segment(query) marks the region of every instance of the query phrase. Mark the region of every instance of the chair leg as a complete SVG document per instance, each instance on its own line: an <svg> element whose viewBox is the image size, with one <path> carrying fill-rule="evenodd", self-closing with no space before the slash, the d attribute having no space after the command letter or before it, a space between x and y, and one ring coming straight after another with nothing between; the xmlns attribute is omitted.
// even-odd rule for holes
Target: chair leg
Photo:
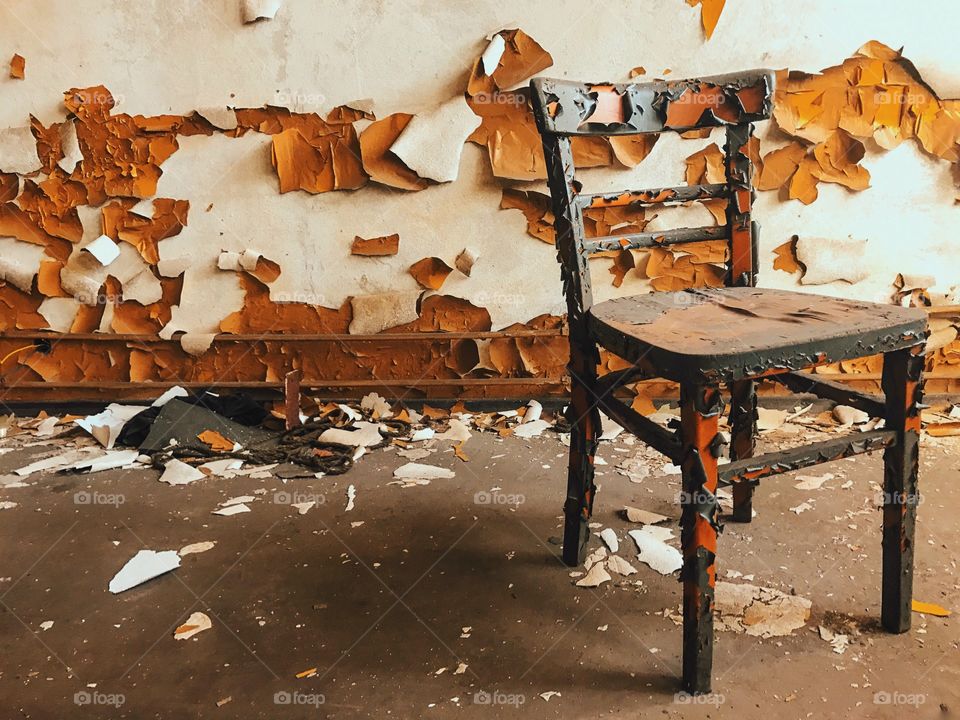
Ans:
<svg viewBox="0 0 960 720"><path fill-rule="evenodd" d="M591 517L596 488L594 482L594 459L600 433L600 416L594 398L595 367L589 365L590 357L588 353L584 363L582 358L571 358L571 401L568 413L572 428L569 454L567 495L564 507L565 521L562 558L567 565L575 567L583 563L589 538L589 521ZM571 345L572 354L575 346Z"/></svg>
<svg viewBox="0 0 960 720"><path fill-rule="evenodd" d="M681 387L681 431L683 442L681 539L683 551L683 568L681 574L683 585L683 689L690 694L710 693L713 644L713 616L719 507L716 495L718 479L715 451L719 417L722 405L718 386L684 383Z"/></svg>
<svg viewBox="0 0 960 720"><path fill-rule="evenodd" d="M732 431L731 435L730 454L731 460L739 460L753 457L755 449L757 421L757 406L756 383L752 380L742 380L730 384L731 401L730 422ZM733 488L733 511L731 517L734 522L749 523L752 519L752 501L754 486L749 483L734 483Z"/></svg>
<svg viewBox="0 0 960 720"><path fill-rule="evenodd" d="M881 624L888 632L901 633L910 629L911 617L916 512L918 497L918 445L921 420L918 405L922 392L923 346L884 354L882 385L886 403L886 427L897 432L897 443L884 451L884 494L882 550L882 597Z"/></svg>

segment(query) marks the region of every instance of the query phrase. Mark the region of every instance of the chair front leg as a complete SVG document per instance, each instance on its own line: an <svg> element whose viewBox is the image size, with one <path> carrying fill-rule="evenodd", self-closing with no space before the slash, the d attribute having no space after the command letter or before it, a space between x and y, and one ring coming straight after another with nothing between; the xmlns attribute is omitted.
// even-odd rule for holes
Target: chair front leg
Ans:
<svg viewBox="0 0 960 720"><path fill-rule="evenodd" d="M884 493L882 549L882 599L881 622L886 631L900 634L910 629L911 621L916 512L918 499L918 450L921 421L918 406L922 393L923 345L908 349L884 354L882 385L886 403L885 427L897 431L897 443L884 451Z"/></svg>
<svg viewBox="0 0 960 720"><path fill-rule="evenodd" d="M730 383L731 402L730 417L731 433L730 458L734 461L753 457L756 443L757 423L757 398L755 381L748 379ZM754 488L751 483L743 482L733 484L733 511L731 517L734 522L749 523L752 519L752 500Z"/></svg>
<svg viewBox="0 0 960 720"><path fill-rule="evenodd" d="M567 495L564 507L565 520L563 546L563 560L568 566L581 566L585 556L589 537L589 521L591 517L596 488L594 482L594 459L601 430L600 414L595 402L596 367L593 361L596 352L594 347L578 349L578 345L571 343L571 401L567 416L572 425L569 454Z"/></svg>
<svg viewBox="0 0 960 720"><path fill-rule="evenodd" d="M681 579L683 583L683 689L690 694L710 693L713 647L713 618L719 507L716 495L718 480L717 468L718 424L722 403L718 386L683 383L681 387L682 478L683 488L682 494L681 537L683 556Z"/></svg>

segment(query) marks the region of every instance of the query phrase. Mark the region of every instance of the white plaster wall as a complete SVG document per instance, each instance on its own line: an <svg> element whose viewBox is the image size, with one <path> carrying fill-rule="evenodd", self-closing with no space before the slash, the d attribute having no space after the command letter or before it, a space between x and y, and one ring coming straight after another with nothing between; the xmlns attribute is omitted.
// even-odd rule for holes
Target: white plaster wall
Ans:
<svg viewBox="0 0 960 720"><path fill-rule="evenodd" d="M729 1L712 40L704 42L697 10L680 0L611 0L601 3L566 0L478 3L473 0L285 0L276 20L244 26L240 21L239 0L174 0L134 3L123 0L13 0L0 4L0 60L18 52L27 58L27 81L0 80L0 127L23 125L31 112L47 123L63 118L62 91L102 83L119 99L117 111L151 115L223 104L251 106L298 97L304 110L321 112L351 99L373 97L377 114L425 109L463 92L471 63L485 45L484 36L502 27L521 27L552 53L556 64L545 74L590 80L623 79L630 68L642 64L653 77L669 67L674 78L761 66L815 71L843 60L871 38L900 48L942 97L960 96L960 43L955 42L960 9L955 0L931 0L916 6L866 0ZM282 265L283 273L271 289L274 299L315 300L334 307L351 294L415 287L405 268L421 257L437 255L450 262L465 245L482 254L470 280L453 273L442 290L491 308L495 327L561 309L560 286L551 248L525 235L522 214L498 209L501 182L492 177L484 153L471 144L465 148L458 182L409 195L372 185L355 192L278 194L266 137L252 134L238 140L218 136L181 139L181 148L165 165L159 195L191 200L190 224L179 237L161 242L163 258L187 254L196 260L186 281L180 318L191 330L208 331L243 302L234 277L212 269L219 250L255 247ZM794 235L868 238L871 277L858 285L821 286L820 291L883 300L897 271L936 274L942 286L960 283L958 253L950 251L960 222L948 164L922 157L912 141L889 153L869 152L864 162L873 175L873 188L858 194L821 184L819 200L810 207L777 201L775 193L761 193L755 215L762 222L761 285L793 286L793 278L771 269L771 249ZM636 172L588 172L589 183L611 188L681 179L684 161L702 142L661 143ZM382 259L350 258L347 248L354 235L370 236L394 232L401 233L400 256ZM594 270L599 298L613 294L604 260ZM638 291L644 283L628 280L616 294Z"/></svg>

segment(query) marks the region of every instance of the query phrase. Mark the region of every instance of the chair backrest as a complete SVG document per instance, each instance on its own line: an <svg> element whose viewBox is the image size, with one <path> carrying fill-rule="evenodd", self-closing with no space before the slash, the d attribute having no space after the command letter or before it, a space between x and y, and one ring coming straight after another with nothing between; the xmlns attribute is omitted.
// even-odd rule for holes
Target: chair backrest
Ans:
<svg viewBox="0 0 960 720"><path fill-rule="evenodd" d="M754 122L771 117L775 75L766 69L747 72L688 80L619 84L590 84L540 78L531 81L534 114L544 147L548 182L552 198L558 255L562 266L571 332L582 322L593 301L588 263L591 254L602 251L647 248L709 240L726 240L729 244L726 284L752 286L755 280L757 229L751 219L752 191L752 164L748 149ZM726 127L725 156L726 182L597 194L581 194L581 184L576 180L571 138L579 136L611 136L686 131L716 127ZM726 225L586 238L583 215L586 209L664 205L725 198Z"/></svg>

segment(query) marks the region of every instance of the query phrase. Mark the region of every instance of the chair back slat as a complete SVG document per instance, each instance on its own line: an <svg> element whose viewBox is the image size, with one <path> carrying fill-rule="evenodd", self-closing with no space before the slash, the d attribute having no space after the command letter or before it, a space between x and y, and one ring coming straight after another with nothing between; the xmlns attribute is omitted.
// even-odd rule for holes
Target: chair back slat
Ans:
<svg viewBox="0 0 960 720"><path fill-rule="evenodd" d="M578 194L577 199L583 209L607 208L629 206L643 207L643 206L675 204L712 199L725 199L729 192L728 186L723 183L658 188L633 191L627 190L594 194Z"/></svg>
<svg viewBox="0 0 960 720"><path fill-rule="evenodd" d="M648 232L591 238L583 243L585 250L589 255L598 252L632 249L640 249L706 241L714 241L727 239L727 228L723 226L706 226L694 228L684 228L666 231Z"/></svg>
<svg viewBox="0 0 960 720"><path fill-rule="evenodd" d="M774 76L769 70L756 70L747 72L685 80L616 84L593 84L543 78L531 80L535 106L541 108L543 129L552 133L567 135L625 135L642 133L681 132L690 130L751 123L768 118L772 111Z"/></svg>
<svg viewBox="0 0 960 720"><path fill-rule="evenodd" d="M757 265L757 227L751 216L753 196L751 150L753 123L771 117L775 74L767 70L667 82L612 84L592 84L540 78L531 81L534 114L543 143L554 214L555 233L572 335L586 332L584 322L593 302L588 257L595 252L650 248L714 240L728 241L727 285L754 285ZM604 136L687 131L725 127L724 158L726 182L608 193L583 194L576 175L570 138L577 136ZM586 238L583 213L598 209L665 205L725 199L725 225L604 236Z"/></svg>

